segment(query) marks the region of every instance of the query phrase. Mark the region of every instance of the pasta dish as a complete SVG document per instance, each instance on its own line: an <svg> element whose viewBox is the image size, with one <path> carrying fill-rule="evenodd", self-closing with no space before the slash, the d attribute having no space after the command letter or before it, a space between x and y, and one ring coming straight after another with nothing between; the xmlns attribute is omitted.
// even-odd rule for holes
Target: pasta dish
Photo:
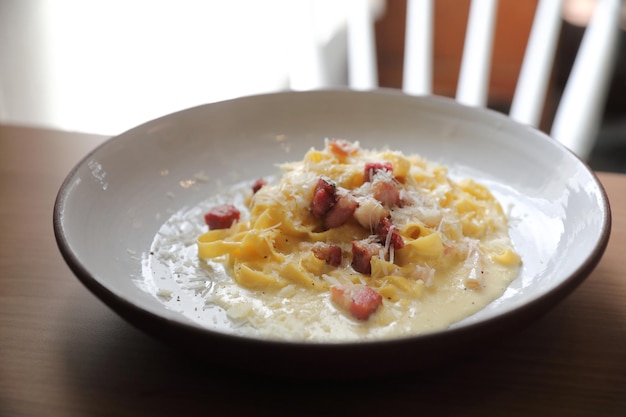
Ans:
<svg viewBox="0 0 626 417"><path fill-rule="evenodd" d="M217 284L207 302L218 304L229 310L234 319L241 320L271 336L293 334L305 340L383 337L441 329L477 311L502 294L510 282L517 276L521 261L509 237L506 214L488 188L470 179L455 181L449 178L446 168L416 155L405 155L395 150L364 150L357 142L329 139L323 148L309 150L300 161L281 164L281 177L274 180L258 179L240 202L216 204L203 214L208 229L197 238L198 257L204 262L220 266L231 279Z"/></svg>

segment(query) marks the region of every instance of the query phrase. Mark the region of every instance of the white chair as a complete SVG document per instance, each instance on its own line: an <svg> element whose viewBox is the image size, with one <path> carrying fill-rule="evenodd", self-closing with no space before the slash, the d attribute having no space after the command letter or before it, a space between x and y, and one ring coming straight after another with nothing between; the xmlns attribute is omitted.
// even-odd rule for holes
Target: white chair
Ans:
<svg viewBox="0 0 626 417"><path fill-rule="evenodd" d="M583 159L588 159L596 139L617 52L621 0L598 0L592 19L586 30L549 133ZM539 0L510 111L510 117L523 123L538 127L543 109L562 20L561 16L562 0ZM486 106L496 14L498 0L472 0L469 15L456 95L456 100L466 105ZM435 0L407 0L403 91L409 94L420 95L432 94L433 39L433 7L437 7ZM376 55L374 37L374 20L370 3L363 0L351 0L348 15L348 51L349 87L361 90L377 88ZM325 87L318 83L312 87Z"/></svg>

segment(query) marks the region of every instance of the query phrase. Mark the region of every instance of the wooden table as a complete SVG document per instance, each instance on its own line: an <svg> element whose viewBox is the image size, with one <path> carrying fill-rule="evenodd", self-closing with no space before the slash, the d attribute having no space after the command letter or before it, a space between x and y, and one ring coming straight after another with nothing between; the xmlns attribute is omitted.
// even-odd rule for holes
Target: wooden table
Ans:
<svg viewBox="0 0 626 417"><path fill-rule="evenodd" d="M234 415L346 415L573 416L626 416L626 175L599 173L612 204L613 230L605 256L590 277L562 303L525 330L487 350L462 361L405 376L355 382L287 380L217 370L192 358L186 357L148 337L115 315L81 285L65 264L57 248L52 229L52 207L60 184L73 165L105 138L100 136L0 125L0 416L111 416Z"/></svg>

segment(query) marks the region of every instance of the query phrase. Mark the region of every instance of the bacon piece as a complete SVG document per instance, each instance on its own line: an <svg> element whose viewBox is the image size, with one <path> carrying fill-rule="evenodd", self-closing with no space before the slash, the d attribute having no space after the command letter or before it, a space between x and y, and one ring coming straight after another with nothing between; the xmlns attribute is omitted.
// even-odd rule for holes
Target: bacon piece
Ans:
<svg viewBox="0 0 626 417"><path fill-rule="evenodd" d="M262 178L258 178L252 186L252 190L253 194L254 194L260 190L263 186L267 184L267 182Z"/></svg>
<svg viewBox="0 0 626 417"><path fill-rule="evenodd" d="M358 205L358 203L352 195L348 193L343 194L338 196L335 203L326 214L324 220L324 227L327 229L336 228L346 223L353 215Z"/></svg>
<svg viewBox="0 0 626 417"><path fill-rule="evenodd" d="M319 259L323 260L328 264L332 266L336 267L340 265L342 260L342 251L340 246L331 244L325 244L317 244L311 249L315 257Z"/></svg>
<svg viewBox="0 0 626 417"><path fill-rule="evenodd" d="M390 245L395 249L400 249L404 247L404 242L401 235L399 233L396 226L392 224L390 218L384 216L380 221L377 227L376 231L379 238L386 248L387 246L387 239L389 239Z"/></svg>
<svg viewBox="0 0 626 417"><path fill-rule="evenodd" d="M358 144L350 142L345 140L337 139L331 139L328 143L328 147L330 152L336 156L343 157L356 154L360 150Z"/></svg>
<svg viewBox="0 0 626 417"><path fill-rule="evenodd" d="M335 303L339 308L347 312L353 317L358 320L368 320L371 315L382 305L382 296L370 287L361 285L349 286L341 286L337 285L330 288L331 294L331 301Z"/></svg>
<svg viewBox="0 0 626 417"><path fill-rule="evenodd" d="M382 162L366 162L364 169L364 181L367 182L372 181L373 178L378 171L386 171L393 172L393 167L392 163L388 161Z"/></svg>
<svg viewBox="0 0 626 417"><path fill-rule="evenodd" d="M400 193L397 187L390 181L375 181L372 185L372 193L373 197L387 207L391 207L399 205L400 201Z"/></svg>
<svg viewBox="0 0 626 417"><path fill-rule="evenodd" d="M381 244L364 239L366 240L352 241L352 252L353 258L351 264L354 270L360 273L368 275L371 274L371 258L379 254L383 248Z"/></svg>
<svg viewBox="0 0 626 417"><path fill-rule="evenodd" d="M334 204L336 199L336 185L331 181L320 176L316 185L311 205L311 212L315 218L323 218L324 216Z"/></svg>
<svg viewBox="0 0 626 417"><path fill-rule="evenodd" d="M220 229L225 229L231 227L234 222L240 220L240 212L234 205L228 204L225 204L216 206L209 210L210 211L204 215L205 223L209 226L209 230Z"/></svg>

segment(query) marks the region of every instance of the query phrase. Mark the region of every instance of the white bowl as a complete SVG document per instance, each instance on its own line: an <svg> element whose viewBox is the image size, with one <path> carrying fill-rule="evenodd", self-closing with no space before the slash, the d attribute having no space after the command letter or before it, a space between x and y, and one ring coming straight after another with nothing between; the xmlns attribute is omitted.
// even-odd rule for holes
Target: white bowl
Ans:
<svg viewBox="0 0 626 417"><path fill-rule="evenodd" d="M517 123L497 112L463 106L447 98L408 96L395 91L353 92L340 90L262 95L201 106L153 120L107 141L83 159L69 174L60 190L54 210L54 228L59 248L70 268L85 286L117 313L141 329L169 343L222 364L259 371L305 375L358 375L410 370L450 360L511 331L543 314L572 291L594 268L604 252L610 233L610 211L607 198L595 175L580 160L560 144L535 129ZM236 335L227 321L214 322L189 314L194 302L183 299L177 309L157 295L145 279L141 268L156 234L170 213L194 206L233 183L275 173L275 163L300 159L310 147L321 147L326 136L357 141L365 148L388 147L408 153L416 153L448 167L452 176L471 177L489 186L503 206L511 209L510 235L523 260L523 270L504 295L476 314L440 332L379 341L336 343L310 343L272 340ZM362 365L376 358L375 368Z"/></svg>

